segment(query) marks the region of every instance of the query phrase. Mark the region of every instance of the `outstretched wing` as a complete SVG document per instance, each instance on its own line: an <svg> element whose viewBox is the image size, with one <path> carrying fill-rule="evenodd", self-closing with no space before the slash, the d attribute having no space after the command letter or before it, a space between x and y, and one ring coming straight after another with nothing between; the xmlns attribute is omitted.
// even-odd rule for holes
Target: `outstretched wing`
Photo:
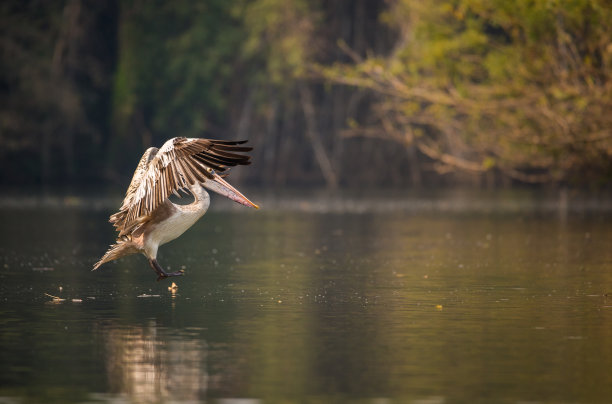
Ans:
<svg viewBox="0 0 612 404"><path fill-rule="evenodd" d="M125 197L122 203L122 208L130 205L136 191L140 185L147 172L148 167L150 162L156 155L159 149L155 147L149 147L145 152L141 158L135 171L130 184L126 192Z"/></svg>
<svg viewBox="0 0 612 404"><path fill-rule="evenodd" d="M251 151L251 147L238 146L247 141L230 141L177 137L167 141L159 150L152 148L148 149L142 157L119 211L111 216L110 220L119 232L119 237L128 234L173 193L181 189L185 189L197 182L202 183L208 178L212 178L211 171L215 170L221 172L232 166L250 164L250 156L236 153Z"/></svg>

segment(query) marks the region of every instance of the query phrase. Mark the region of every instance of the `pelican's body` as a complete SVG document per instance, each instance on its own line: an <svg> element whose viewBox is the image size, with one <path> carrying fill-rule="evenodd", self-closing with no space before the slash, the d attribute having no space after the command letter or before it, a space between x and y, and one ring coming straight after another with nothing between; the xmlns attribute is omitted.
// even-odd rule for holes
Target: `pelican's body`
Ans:
<svg viewBox="0 0 612 404"><path fill-rule="evenodd" d="M136 231L135 234L142 242L142 248L147 256L156 257L158 247L171 241L179 237L205 214L210 204L210 198L207 192L197 185L191 190L195 200L192 204L186 205L177 205L167 200L156 210L157 214L152 216L152 220L142 227L142 231Z"/></svg>
<svg viewBox="0 0 612 404"><path fill-rule="evenodd" d="M167 274L156 261L158 247L179 237L205 214L210 204L210 198L204 187L210 189L246 206L259 208L218 175L215 171L224 171L230 166L250 164L249 157L235 152L250 151L252 148L237 146L245 142L222 141L202 139L174 138L167 141L161 149L149 148L142 156L119 212L112 215L110 219L117 229L119 236L116 242L94 266L94 270L104 263L130 254L141 253L147 257L152 268L158 275L158 280L171 276L183 275L182 271ZM188 191L194 196L194 202L187 205L174 204L168 198L172 192L176 194L178 190Z"/></svg>

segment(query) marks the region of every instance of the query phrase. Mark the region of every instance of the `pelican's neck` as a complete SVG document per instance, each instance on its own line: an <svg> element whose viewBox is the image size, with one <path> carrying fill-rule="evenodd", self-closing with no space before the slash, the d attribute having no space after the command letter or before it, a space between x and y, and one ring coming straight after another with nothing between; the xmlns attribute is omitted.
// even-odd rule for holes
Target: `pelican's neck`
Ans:
<svg viewBox="0 0 612 404"><path fill-rule="evenodd" d="M194 202L190 204L186 205L174 205L181 210L185 212L199 212L203 215L207 210L210 204L210 197L207 191L203 187L196 183L196 184L190 186L189 189L194 198Z"/></svg>

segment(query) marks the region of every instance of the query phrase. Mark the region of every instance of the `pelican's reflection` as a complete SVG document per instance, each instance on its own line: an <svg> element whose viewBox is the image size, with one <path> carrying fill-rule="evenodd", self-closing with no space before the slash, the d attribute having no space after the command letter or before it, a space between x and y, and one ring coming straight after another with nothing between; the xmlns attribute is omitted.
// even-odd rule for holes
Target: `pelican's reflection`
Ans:
<svg viewBox="0 0 612 404"><path fill-rule="evenodd" d="M151 322L144 326L127 326L103 325L106 350L106 364L110 390L114 393L128 396L133 402L197 401L205 398L209 379L207 371L207 343L198 337L197 333L174 333Z"/></svg>

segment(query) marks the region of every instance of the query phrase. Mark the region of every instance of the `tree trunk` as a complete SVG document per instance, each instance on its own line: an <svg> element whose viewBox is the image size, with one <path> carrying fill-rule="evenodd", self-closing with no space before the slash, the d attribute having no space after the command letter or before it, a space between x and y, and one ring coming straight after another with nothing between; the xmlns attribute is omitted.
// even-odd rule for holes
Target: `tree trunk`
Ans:
<svg viewBox="0 0 612 404"><path fill-rule="evenodd" d="M299 86L300 99L305 119L306 127L305 133L313 148L316 160L321 171L325 179L327 187L331 189L337 188L338 184L338 180L330 159L321 140L316 127L316 121L315 110L313 105L312 94L310 90L304 83Z"/></svg>

